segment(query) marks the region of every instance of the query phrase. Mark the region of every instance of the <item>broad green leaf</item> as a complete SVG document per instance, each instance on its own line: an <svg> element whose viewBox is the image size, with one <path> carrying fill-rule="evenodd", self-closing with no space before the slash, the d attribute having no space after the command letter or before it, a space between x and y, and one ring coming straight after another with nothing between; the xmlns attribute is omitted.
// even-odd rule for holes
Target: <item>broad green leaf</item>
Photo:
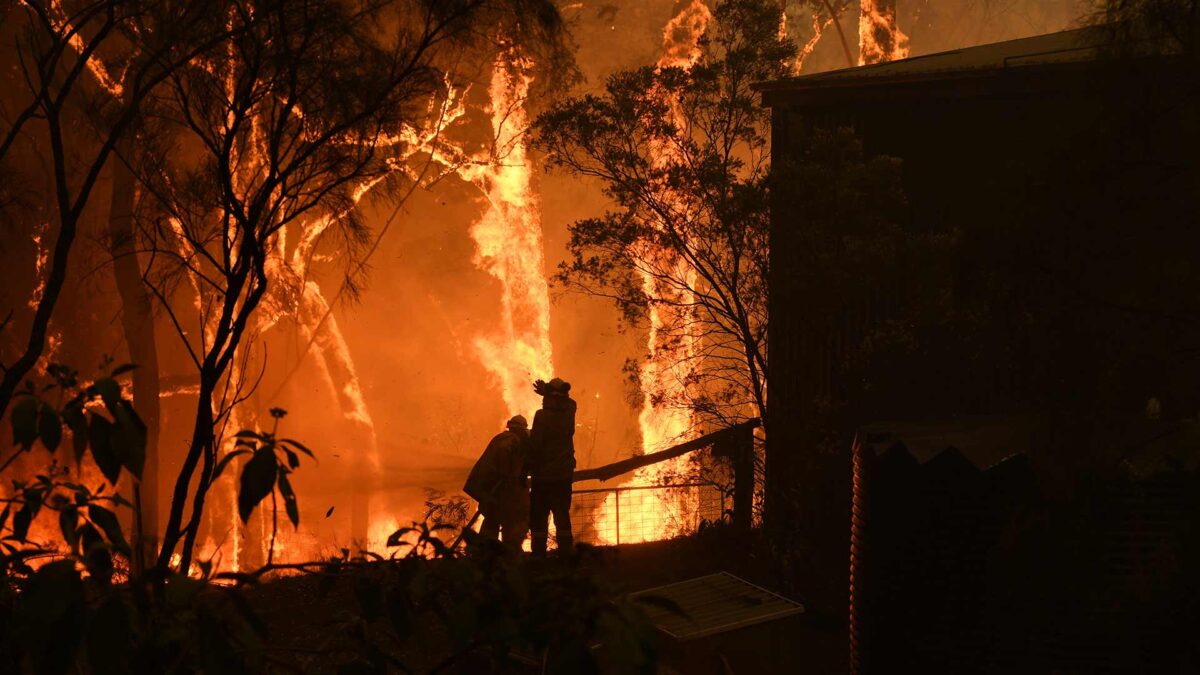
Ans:
<svg viewBox="0 0 1200 675"><path fill-rule="evenodd" d="M280 467L278 477L279 489L285 503L285 510L294 527L298 527L299 517L297 499L288 479L286 470Z"/></svg>
<svg viewBox="0 0 1200 675"><path fill-rule="evenodd" d="M30 448L38 436L37 414L39 406L38 400L32 396L22 396L13 408L11 415L11 421L13 432L13 443L26 449Z"/></svg>
<svg viewBox="0 0 1200 675"><path fill-rule="evenodd" d="M245 465L242 472L238 497L238 503L239 515L245 524L256 506L273 491L277 473L277 465L274 453L270 448L259 448Z"/></svg>
<svg viewBox="0 0 1200 675"><path fill-rule="evenodd" d="M57 412L48 404L43 402L40 406L40 410L38 418L38 433L42 443L50 453L55 452L61 441L62 435L62 423Z"/></svg>
<svg viewBox="0 0 1200 675"><path fill-rule="evenodd" d="M116 550L127 553L129 550L129 546L124 536L117 516L112 511L93 503L88 505L88 516L100 528Z"/></svg>
<svg viewBox="0 0 1200 675"><path fill-rule="evenodd" d="M114 425L100 415L92 415L89 427L89 442L94 460L109 483L115 485L119 477L121 466L121 462L113 443Z"/></svg>

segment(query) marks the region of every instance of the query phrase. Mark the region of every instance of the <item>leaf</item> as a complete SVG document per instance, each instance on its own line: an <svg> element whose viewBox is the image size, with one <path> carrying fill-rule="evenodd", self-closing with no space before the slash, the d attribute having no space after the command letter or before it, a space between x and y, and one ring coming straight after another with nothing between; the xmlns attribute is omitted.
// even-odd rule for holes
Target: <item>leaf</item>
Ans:
<svg viewBox="0 0 1200 675"><path fill-rule="evenodd" d="M256 451L243 469L238 496L238 503L239 515L245 524L256 506L273 491L277 473L276 459L273 450L267 446Z"/></svg>
<svg viewBox="0 0 1200 675"><path fill-rule="evenodd" d="M86 644L87 654L92 673L96 675L119 675L130 671L127 656L130 652L132 632L128 611L120 596L113 593L92 614L87 633Z"/></svg>
<svg viewBox="0 0 1200 675"><path fill-rule="evenodd" d="M13 443L27 450L32 446L38 435L37 414L39 408L37 399L31 396L23 396L13 408L10 419L13 431Z"/></svg>
<svg viewBox="0 0 1200 675"><path fill-rule="evenodd" d="M329 518L332 514L334 512L335 506L330 506L328 510L327 510L325 514L325 518ZM2 526L2 520L0 520L0 526Z"/></svg>
<svg viewBox="0 0 1200 675"><path fill-rule="evenodd" d="M130 549L122 530L118 518L112 511L93 503L88 505L88 515L91 520L102 529L108 540L112 543L115 550L124 553L128 553Z"/></svg>
<svg viewBox="0 0 1200 675"><path fill-rule="evenodd" d="M301 443L293 439L284 438L280 440L280 444L289 445L311 457L315 459L313 452Z"/></svg>
<svg viewBox="0 0 1200 675"><path fill-rule="evenodd" d="M69 404L63 410L63 419L71 431L76 463L81 463L88 444L88 427L87 420L79 404Z"/></svg>
<svg viewBox="0 0 1200 675"><path fill-rule="evenodd" d="M299 460L297 454L291 450L285 447L282 447L286 455L289 468L294 469L299 466Z"/></svg>
<svg viewBox="0 0 1200 675"><path fill-rule="evenodd" d="M78 521L78 511L73 505L62 509L59 513L59 526L64 539L68 544L71 550L75 551L77 547L78 537L77 531Z"/></svg>
<svg viewBox="0 0 1200 675"><path fill-rule="evenodd" d="M386 542L386 547L395 547L403 545L404 542L402 540L404 536L412 532L417 531L413 528L401 528L389 535L389 536Z"/></svg>
<svg viewBox="0 0 1200 675"><path fill-rule="evenodd" d="M90 392L100 396L109 410L115 414L115 409L118 403L121 399L121 391L120 386L115 380L110 377L97 379L89 389Z"/></svg>
<svg viewBox="0 0 1200 675"><path fill-rule="evenodd" d="M12 536L19 541L26 541L29 529L36 511L35 506L30 502L26 502L17 512L13 518Z"/></svg>
<svg viewBox="0 0 1200 675"><path fill-rule="evenodd" d="M116 422L116 433L113 438L117 457L125 467L137 478L141 479L145 461L147 437L147 427L127 400L120 400L113 411Z"/></svg>
<svg viewBox="0 0 1200 675"><path fill-rule="evenodd" d="M38 434L43 444L50 453L55 452L61 441L62 435L62 423L57 412L49 404L42 402L40 406L40 413L38 417Z"/></svg>
<svg viewBox="0 0 1200 675"><path fill-rule="evenodd" d="M11 511L12 503L7 503L4 508L2 512L0 512L0 531L4 531L3 530L6 524Z"/></svg>
<svg viewBox="0 0 1200 675"><path fill-rule="evenodd" d="M133 504L128 500L118 493L114 493L110 498L114 504L120 505L128 508L133 509Z"/></svg>
<svg viewBox="0 0 1200 675"><path fill-rule="evenodd" d="M293 524L294 528L298 528L299 517L297 500L293 490L288 479L286 470L280 468L278 474L278 479L279 489L285 503L285 509L289 518Z"/></svg>
<svg viewBox="0 0 1200 675"><path fill-rule="evenodd" d="M110 374L110 377L115 378L125 373L141 367L136 364L130 363L125 363L113 369Z"/></svg>
<svg viewBox="0 0 1200 675"><path fill-rule="evenodd" d="M214 481L219 477L235 457L252 453L248 450L235 450L222 457L215 468L212 479Z"/></svg>
<svg viewBox="0 0 1200 675"><path fill-rule="evenodd" d="M90 421L88 436L93 458L95 462L109 483L115 485L119 477L121 466L121 462L113 445L114 425L102 416L92 415Z"/></svg>

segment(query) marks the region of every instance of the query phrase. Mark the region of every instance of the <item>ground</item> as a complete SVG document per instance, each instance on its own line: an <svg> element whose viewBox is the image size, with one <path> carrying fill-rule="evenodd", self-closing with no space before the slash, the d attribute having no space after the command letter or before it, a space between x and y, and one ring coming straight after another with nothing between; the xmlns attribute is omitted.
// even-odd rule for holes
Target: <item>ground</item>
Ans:
<svg viewBox="0 0 1200 675"><path fill-rule="evenodd" d="M768 589L790 596L778 570L771 564L757 533L739 533L726 527L668 541L597 549L595 568L600 576L621 591L631 592L725 570ZM794 673L835 673L845 671L848 644L843 620L818 611L808 611L803 615L771 625L762 625L666 650L665 665L678 662L681 652L691 659L685 672L699 672L694 661L711 662L713 672ZM359 647L330 626L353 611L357 602L352 582L340 581L324 591L315 577L286 577L269 581L251 592L251 602L268 627L273 656L303 672L333 671L337 663L346 661ZM406 642L388 649L415 672L431 672L449 652L449 637L433 626L423 626ZM481 663L465 663L450 672L480 672ZM541 672L532 664L509 672ZM792 597L803 604L804 598Z"/></svg>

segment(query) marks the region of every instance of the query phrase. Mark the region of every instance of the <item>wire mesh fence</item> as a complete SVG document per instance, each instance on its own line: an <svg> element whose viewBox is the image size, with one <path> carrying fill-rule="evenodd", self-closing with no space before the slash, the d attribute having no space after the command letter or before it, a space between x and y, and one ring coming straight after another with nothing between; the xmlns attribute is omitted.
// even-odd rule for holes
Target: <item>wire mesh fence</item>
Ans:
<svg viewBox="0 0 1200 675"><path fill-rule="evenodd" d="M667 485L635 486L580 490L574 490L571 511L572 522L576 540L595 545L615 545L660 540L694 533L706 522L715 522L722 519L726 510L726 492L713 482Z"/></svg>

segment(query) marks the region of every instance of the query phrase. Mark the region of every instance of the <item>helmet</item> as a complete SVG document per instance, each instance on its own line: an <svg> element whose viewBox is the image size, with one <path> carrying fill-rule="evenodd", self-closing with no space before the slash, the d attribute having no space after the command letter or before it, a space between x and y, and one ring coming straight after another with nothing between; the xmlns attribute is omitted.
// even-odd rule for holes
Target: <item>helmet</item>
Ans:
<svg viewBox="0 0 1200 675"><path fill-rule="evenodd" d="M570 383L563 380L561 378L555 377L547 383L547 387L554 392L565 395L570 391L571 387Z"/></svg>
<svg viewBox="0 0 1200 675"><path fill-rule="evenodd" d="M506 425L508 429L528 429L527 419L521 415L516 415L509 419Z"/></svg>

